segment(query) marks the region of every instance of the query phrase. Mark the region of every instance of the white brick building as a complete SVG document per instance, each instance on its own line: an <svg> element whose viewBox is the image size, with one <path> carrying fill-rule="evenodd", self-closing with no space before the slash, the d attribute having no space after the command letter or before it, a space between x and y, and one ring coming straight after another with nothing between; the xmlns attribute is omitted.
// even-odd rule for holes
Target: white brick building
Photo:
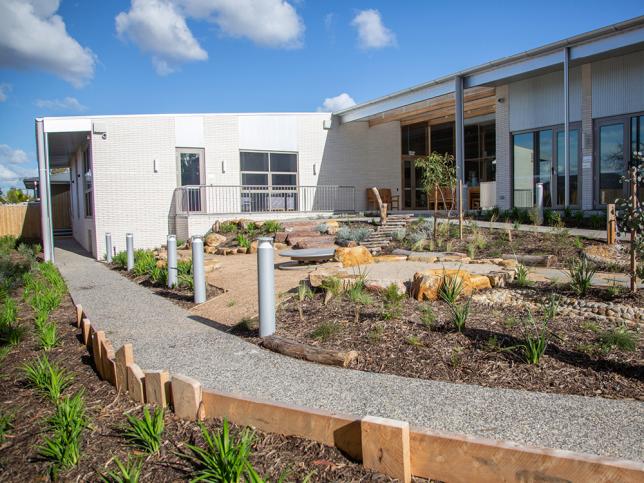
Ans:
<svg viewBox="0 0 644 483"><path fill-rule="evenodd" d="M644 16L469 69L334 113L187 114L45 118L36 120L42 203L47 209L49 167L71 166L72 223L74 238L99 259L104 255L104 234L109 231L118 251L124 248L126 232L134 232L136 247L159 246L170 231L182 238L206 232L215 219L246 217L274 218L366 210L366 190L372 186L390 189L403 210L427 210L432 202L419 183L413 160L435 151L455 154L458 176L464 181L465 208L529 208L534 204L537 183L543 183L546 207L557 210L604 210L607 203L628 193L620 178L631 164L641 163L644 153ZM51 256L51 213L42 209L45 256Z"/></svg>

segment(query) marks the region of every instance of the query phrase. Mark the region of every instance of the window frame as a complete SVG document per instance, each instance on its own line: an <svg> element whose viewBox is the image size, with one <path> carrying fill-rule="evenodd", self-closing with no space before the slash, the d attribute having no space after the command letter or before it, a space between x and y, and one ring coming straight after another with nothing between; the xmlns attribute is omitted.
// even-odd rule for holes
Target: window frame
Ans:
<svg viewBox="0 0 644 483"><path fill-rule="evenodd" d="M243 174L256 174L267 175L267 182L266 189L270 191L275 186L280 187L278 188L293 186L295 189L299 184L299 175L300 171L299 158L299 153L292 151L270 150L260 150L240 149L239 154L240 156L239 173L240 186L262 186L260 185L245 185L243 182ZM241 154L245 152L254 153L264 153L268 154L268 171L255 171L243 170L241 166ZM295 172L277 171L272 171L271 154L284 154L295 155ZM272 175L295 175L295 185L273 185Z"/></svg>
<svg viewBox="0 0 644 483"><path fill-rule="evenodd" d="M93 191L94 186L93 179L93 170L90 146L88 145L83 149L81 158L82 174L82 186L84 210L84 216L87 220L93 218L94 214ZM90 186L88 189L88 177L89 179Z"/></svg>

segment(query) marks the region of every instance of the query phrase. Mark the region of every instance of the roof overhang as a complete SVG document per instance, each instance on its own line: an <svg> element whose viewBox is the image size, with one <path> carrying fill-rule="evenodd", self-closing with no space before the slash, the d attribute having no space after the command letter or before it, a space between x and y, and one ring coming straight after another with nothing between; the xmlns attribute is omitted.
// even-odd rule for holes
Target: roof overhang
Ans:
<svg viewBox="0 0 644 483"><path fill-rule="evenodd" d="M462 71L364 103L334 113L342 123L357 121L367 121L385 112L436 97L454 92L456 78L461 77L465 88L471 88L479 86L493 86L558 69L563 65L565 48L569 49L571 63L581 63L630 52L644 48L644 15L630 20L599 29L512 56L504 58Z"/></svg>

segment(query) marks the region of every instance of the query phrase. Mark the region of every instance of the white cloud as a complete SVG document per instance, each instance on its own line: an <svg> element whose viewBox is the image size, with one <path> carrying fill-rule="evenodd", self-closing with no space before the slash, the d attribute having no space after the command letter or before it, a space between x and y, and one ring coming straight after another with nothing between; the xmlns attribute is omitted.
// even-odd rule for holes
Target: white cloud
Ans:
<svg viewBox="0 0 644 483"><path fill-rule="evenodd" d="M43 109L54 110L77 111L83 111L87 109L87 107L79 102L75 97L66 97L62 99L38 99L34 102L36 106Z"/></svg>
<svg viewBox="0 0 644 483"><path fill-rule="evenodd" d="M0 102L4 102L7 100L9 92L13 89L12 88L11 84L6 83L2 83L1 85L0 83Z"/></svg>
<svg viewBox="0 0 644 483"><path fill-rule="evenodd" d="M0 163L5 164L9 164L14 165L19 164L23 164L29 161L27 153L21 149L16 149L12 148L8 145L4 144L0 144Z"/></svg>
<svg viewBox="0 0 644 483"><path fill-rule="evenodd" d="M358 31L359 44L362 48L369 49L375 49L395 45L396 43L396 37L394 33L383 24L381 15L379 11L374 9L369 9L358 12L351 23Z"/></svg>
<svg viewBox="0 0 644 483"><path fill-rule="evenodd" d="M302 38L305 28L302 20L293 6L285 0L180 0L188 16L196 18L204 18L216 24L224 35L247 38L259 45L271 47L278 47L293 48L302 46Z"/></svg>
<svg viewBox="0 0 644 483"><path fill-rule="evenodd" d="M322 107L318 107L318 111L325 112L334 112L348 108L354 106L356 103L350 95L346 93L342 93L334 97L329 98L325 98Z"/></svg>
<svg viewBox="0 0 644 483"><path fill-rule="evenodd" d="M176 70L178 64L189 61L207 60L208 54L199 44L188 27L185 19L177 9L174 4L166 0L133 0L129 12L120 12L115 19L117 33L122 40L128 39L135 43L142 51L153 54L153 64L158 74L166 75Z"/></svg>
<svg viewBox="0 0 644 483"><path fill-rule="evenodd" d="M7 158L7 152L11 156L11 152L16 153L23 153L18 155L19 163L23 163L22 158L23 154L26 162L27 159L26 154L20 149L12 150L8 145L0 145L0 186L4 191L13 186L19 186L24 178L37 176L38 170L34 167L28 167L12 162L12 157Z"/></svg>
<svg viewBox="0 0 644 483"><path fill-rule="evenodd" d="M82 46L67 33L65 24L61 16L55 14L59 6L59 0L1 0L0 5L0 66L19 69L39 69L55 74L77 87L84 85L93 77L96 57L90 49Z"/></svg>

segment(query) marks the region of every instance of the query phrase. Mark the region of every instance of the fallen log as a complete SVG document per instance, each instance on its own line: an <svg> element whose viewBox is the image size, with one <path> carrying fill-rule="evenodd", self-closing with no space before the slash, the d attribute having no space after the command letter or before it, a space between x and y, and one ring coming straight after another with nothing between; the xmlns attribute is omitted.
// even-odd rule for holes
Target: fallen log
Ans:
<svg viewBox="0 0 644 483"><path fill-rule="evenodd" d="M346 367L359 356L357 351L343 352L320 348L301 343L293 340L277 336L269 336L262 339L260 345L265 348L285 355L323 364Z"/></svg>
<svg viewBox="0 0 644 483"><path fill-rule="evenodd" d="M556 256L552 255L525 255L503 254L501 258L508 259L516 259L518 263L522 264L526 266L536 266L549 267L553 265L557 262Z"/></svg>

